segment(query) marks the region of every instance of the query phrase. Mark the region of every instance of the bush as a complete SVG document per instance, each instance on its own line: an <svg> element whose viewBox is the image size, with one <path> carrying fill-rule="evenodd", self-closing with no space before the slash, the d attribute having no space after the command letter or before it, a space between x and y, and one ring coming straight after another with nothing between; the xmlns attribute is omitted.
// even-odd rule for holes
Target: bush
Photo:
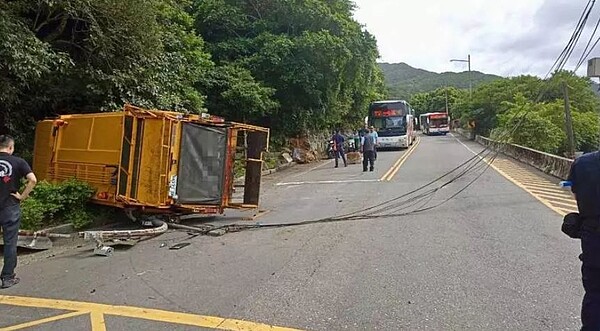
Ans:
<svg viewBox="0 0 600 331"><path fill-rule="evenodd" d="M47 205L37 200L36 198L31 197L22 202L21 207L21 228L31 230L36 230L42 227L45 217L49 214L48 210Z"/></svg>
<svg viewBox="0 0 600 331"><path fill-rule="evenodd" d="M86 208L89 200L95 192L89 184L73 179L56 184L43 181L38 184L32 193L30 198L24 201L21 206L22 212L22 228L29 230L39 230L40 228L58 224L65 222L71 222L75 228L82 228L92 223L92 215Z"/></svg>
<svg viewBox="0 0 600 331"><path fill-rule="evenodd" d="M93 220L92 214L84 208L76 208L70 210L65 213L65 219L70 221L74 228L79 229L84 228L92 224Z"/></svg>

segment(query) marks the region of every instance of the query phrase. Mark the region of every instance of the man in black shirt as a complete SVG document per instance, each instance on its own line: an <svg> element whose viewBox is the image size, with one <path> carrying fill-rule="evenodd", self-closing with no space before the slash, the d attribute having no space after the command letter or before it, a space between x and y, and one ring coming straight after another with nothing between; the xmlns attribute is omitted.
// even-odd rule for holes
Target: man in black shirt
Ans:
<svg viewBox="0 0 600 331"><path fill-rule="evenodd" d="M582 220L581 237L582 253L580 257L582 264L582 277L585 293L582 305L582 330L600 330L600 152L594 152L582 156L576 159L571 168L569 179L572 183L572 190L577 201L580 216Z"/></svg>
<svg viewBox="0 0 600 331"><path fill-rule="evenodd" d="M20 202L27 199L37 182L37 180L30 167L25 160L12 155L14 151L14 139L6 135L0 135L0 224L2 228L4 245L3 249L4 263L0 277L2 281L1 288L7 288L17 284L19 281L14 272L17 264L17 241L21 215ZM20 185L23 178L27 178L27 185L23 192L19 193Z"/></svg>

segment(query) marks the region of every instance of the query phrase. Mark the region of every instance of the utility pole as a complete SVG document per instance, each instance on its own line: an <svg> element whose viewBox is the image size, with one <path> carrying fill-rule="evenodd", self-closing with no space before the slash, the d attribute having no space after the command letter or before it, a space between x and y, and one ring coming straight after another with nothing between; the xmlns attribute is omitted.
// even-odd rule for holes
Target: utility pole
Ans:
<svg viewBox="0 0 600 331"><path fill-rule="evenodd" d="M472 80L471 61L471 57L469 53L467 59L468 60L458 59L451 59L450 62L464 62L468 63L468 70L469 82L469 86L470 98L472 98Z"/></svg>
<svg viewBox="0 0 600 331"><path fill-rule="evenodd" d="M445 106L446 114L449 114L448 101L448 87L446 84L445 91Z"/></svg>
<svg viewBox="0 0 600 331"><path fill-rule="evenodd" d="M568 91L568 86L565 80L563 83L564 98L565 106L565 118L566 130L568 145L567 155L570 159L575 157L575 142L573 129L572 122L572 118L570 108L569 96Z"/></svg>
<svg viewBox="0 0 600 331"><path fill-rule="evenodd" d="M469 80L469 84L470 98L472 98L472 79L471 62L471 57L469 53L468 55L468 64Z"/></svg>

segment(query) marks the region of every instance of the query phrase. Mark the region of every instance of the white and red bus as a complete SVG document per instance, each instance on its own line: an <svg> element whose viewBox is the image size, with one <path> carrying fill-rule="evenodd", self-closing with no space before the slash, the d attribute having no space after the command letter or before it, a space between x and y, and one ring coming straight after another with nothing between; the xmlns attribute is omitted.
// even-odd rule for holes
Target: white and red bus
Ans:
<svg viewBox="0 0 600 331"><path fill-rule="evenodd" d="M378 101L371 103L367 120L369 126L375 127L378 135L378 145L382 148L406 148L413 144L416 137L416 133L414 123L414 111L406 101L402 100L390 100L388 101Z"/></svg>
<svg viewBox="0 0 600 331"><path fill-rule="evenodd" d="M420 115L419 119L421 131L426 135L436 135L440 134L445 135L449 133L450 129L449 125L450 119L448 114L444 112L436 112L434 113L428 113Z"/></svg>

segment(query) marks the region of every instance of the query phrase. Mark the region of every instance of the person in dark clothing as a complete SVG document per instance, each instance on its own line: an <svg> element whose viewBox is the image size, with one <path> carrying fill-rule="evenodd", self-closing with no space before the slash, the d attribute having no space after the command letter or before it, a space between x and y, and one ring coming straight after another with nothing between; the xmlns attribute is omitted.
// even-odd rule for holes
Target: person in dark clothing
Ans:
<svg viewBox="0 0 600 331"><path fill-rule="evenodd" d="M0 224L2 228L4 241L3 250L4 264L0 276L2 282L1 287L6 288L16 285L19 281L14 272L17 264L17 242L21 216L20 202L25 200L30 194L37 182L37 180L30 167L25 160L12 155L14 151L14 138L3 134L0 138ZM19 193L20 185L23 178L27 178L27 184L23 192Z"/></svg>
<svg viewBox="0 0 600 331"><path fill-rule="evenodd" d="M363 155L363 172L367 172L368 167L370 171L374 171L375 153L375 147L376 141L371 129L369 132L362 138L361 143L361 148Z"/></svg>
<svg viewBox="0 0 600 331"><path fill-rule="evenodd" d="M582 221L581 238L582 253L580 257L582 264L582 278L585 294L583 299L581 317L583 331L592 330L600 330L600 151L581 156L573 162L568 179L572 184L572 191L576 198L580 217Z"/></svg>
<svg viewBox="0 0 600 331"><path fill-rule="evenodd" d="M334 144L335 162L335 168L338 168L338 161L340 157L341 157L344 163L344 166L347 167L347 162L345 154L344 147L345 138L340 134L340 130L337 130L335 134L333 135L332 139Z"/></svg>

